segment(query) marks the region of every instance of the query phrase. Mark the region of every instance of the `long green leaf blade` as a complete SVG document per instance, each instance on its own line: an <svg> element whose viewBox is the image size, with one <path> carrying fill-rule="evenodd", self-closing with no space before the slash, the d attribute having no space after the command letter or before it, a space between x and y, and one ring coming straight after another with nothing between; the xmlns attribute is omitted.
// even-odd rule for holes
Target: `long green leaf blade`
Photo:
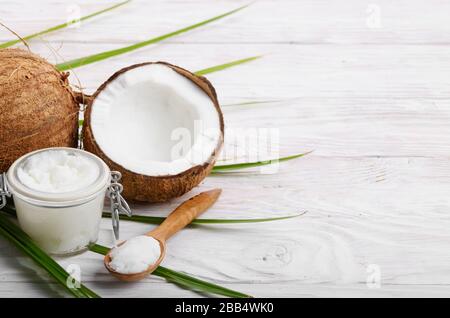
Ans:
<svg viewBox="0 0 450 318"><path fill-rule="evenodd" d="M172 32L144 41L128 46L84 57L76 59L56 65L57 69L61 70L61 71L65 70L72 69L86 65L106 59L111 57L130 52L148 45L156 43L166 39L189 31L205 25L218 20L235 13L247 7L249 5L245 5L233 10L206 20Z"/></svg>
<svg viewBox="0 0 450 318"><path fill-rule="evenodd" d="M80 283L80 288L69 288L67 285L67 279L71 276L61 266L36 245L26 233L22 231L19 227L12 222L4 215L0 214L0 234L6 238L17 247L29 256L63 287L74 296L80 298L98 298L99 296L94 292Z"/></svg>
<svg viewBox="0 0 450 318"><path fill-rule="evenodd" d="M110 248L98 244L94 244L88 249L91 249L89 250L98 254L105 255L109 252Z"/></svg>
<svg viewBox="0 0 450 318"><path fill-rule="evenodd" d="M79 19L74 20L61 24L55 26L33 34L26 36L21 39L27 40L41 36L67 27L73 24L89 19L117 8L126 4L132 0L128 0L123 2L122 2L112 6L82 17ZM0 44L0 49L10 47L22 41L18 39L16 40L12 40L2 44Z"/></svg>
<svg viewBox="0 0 450 318"><path fill-rule="evenodd" d="M255 60L260 58L263 56L255 56L251 57L234 61L219 65L203 69L195 72L198 75L204 75L215 72L223 70L229 68Z"/></svg>
<svg viewBox="0 0 450 318"><path fill-rule="evenodd" d="M196 219L191 222L191 224L231 224L254 223L258 223L276 221L288 219L297 217L303 215L304 213L292 215L287 216L266 218L239 219ZM120 219L124 221L128 221L149 224L153 224L157 225L162 223L166 218L164 217L147 216L139 215L134 215L130 217L124 215L120 215ZM111 212L103 212L103 217L111 218Z"/></svg>
<svg viewBox="0 0 450 318"><path fill-rule="evenodd" d="M297 217L301 216L305 214L305 212L291 215L277 217L263 218L239 219L196 219L191 222L191 224L231 224L254 223L259 223L276 221L288 219ZM162 223L166 218L164 217L147 216L141 215L134 215L130 217L123 215L119 215L120 219L121 220L142 223L149 224L153 224L157 225ZM16 212L14 207L7 205L1 210L15 217ZM111 218L111 212L103 212L102 217Z"/></svg>
<svg viewBox="0 0 450 318"><path fill-rule="evenodd" d="M250 168L268 165L280 162L287 161L302 157L306 155L311 153L313 151L310 151L305 153L289 156L271 160L261 161L255 162L241 163L225 165L215 165L212 170L213 173L217 173L237 170Z"/></svg>
<svg viewBox="0 0 450 318"><path fill-rule="evenodd" d="M259 101L255 100L256 101L250 101L235 103L225 104L221 104L221 107L225 107L240 106L256 105L263 104L267 104L280 102L284 101L279 99L277 100L263 100Z"/></svg>
<svg viewBox="0 0 450 318"><path fill-rule="evenodd" d="M164 278L169 281L183 286L192 289L208 293L212 293L224 296L238 298L250 298L251 296L214 284L195 278L183 273L178 272L162 266L160 266L151 274ZM102 245L94 244L90 249L91 251L102 255L106 255L110 249Z"/></svg>

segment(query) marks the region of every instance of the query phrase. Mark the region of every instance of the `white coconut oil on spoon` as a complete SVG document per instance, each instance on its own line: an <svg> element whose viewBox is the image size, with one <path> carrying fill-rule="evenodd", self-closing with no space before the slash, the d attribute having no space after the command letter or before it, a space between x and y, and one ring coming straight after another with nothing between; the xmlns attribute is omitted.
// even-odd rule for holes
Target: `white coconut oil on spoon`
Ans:
<svg viewBox="0 0 450 318"><path fill-rule="evenodd" d="M110 254L111 261L109 265L114 271L125 274L131 274L143 272L150 266L156 263L161 254L161 249L159 241L150 236L140 235L126 241L121 245L113 249Z"/></svg>
<svg viewBox="0 0 450 318"><path fill-rule="evenodd" d="M138 236L124 242L111 250L105 255L104 262L105 266L111 274L124 281L136 281L144 278L151 273L157 268L164 258L166 250L166 241L173 235L190 223L214 204L220 195L222 189L213 189L199 194L186 201L176 208L165 220L162 224L144 235Z"/></svg>

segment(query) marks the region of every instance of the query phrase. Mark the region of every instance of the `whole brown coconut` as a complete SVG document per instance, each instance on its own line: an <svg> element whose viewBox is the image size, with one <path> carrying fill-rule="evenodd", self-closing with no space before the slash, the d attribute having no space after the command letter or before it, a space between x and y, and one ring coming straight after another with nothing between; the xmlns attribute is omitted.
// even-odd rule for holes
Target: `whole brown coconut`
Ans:
<svg viewBox="0 0 450 318"><path fill-rule="evenodd" d="M102 85L92 97L88 105L85 115L83 130L83 142L85 150L93 153L103 159L112 170L120 171L122 174L122 178L121 182L124 187L123 194L126 199L132 201L159 202L164 202L176 197L183 195L199 184L211 171L214 165L223 145L224 123L222 114L214 87L205 77L196 75L180 67L164 62L149 62L131 66L123 69L117 72ZM129 170L125 167L114 162L103 152L100 146L97 142L91 128L91 115L93 103L97 97L107 85L129 70L145 66L151 64L158 64L165 65L194 83L210 98L217 113L220 123L221 137L217 145L211 154L209 160L203 164L195 166L187 170L175 175L151 176L139 174Z"/></svg>
<svg viewBox="0 0 450 318"><path fill-rule="evenodd" d="M76 147L78 138L78 118L79 106L76 101L67 80L68 74L59 72L53 65L36 55L20 49L0 49L0 172L6 171L15 160L26 153L42 148L62 146L71 147Z"/></svg>

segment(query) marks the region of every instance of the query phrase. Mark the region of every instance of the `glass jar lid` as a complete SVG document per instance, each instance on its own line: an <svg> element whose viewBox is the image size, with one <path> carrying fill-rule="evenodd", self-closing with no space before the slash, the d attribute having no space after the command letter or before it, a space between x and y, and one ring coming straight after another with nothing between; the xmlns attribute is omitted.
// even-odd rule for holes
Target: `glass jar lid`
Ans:
<svg viewBox="0 0 450 318"><path fill-rule="evenodd" d="M111 175L110 170L103 160L93 154L83 150L75 148L61 147L41 149L27 154L16 160L9 169L6 175L9 191L14 195L30 203L37 205L50 206L54 207L75 205L83 203L93 199L100 191L104 191L110 185ZM67 175L69 168L57 164L48 168L49 162L59 155L70 156L69 159L73 161L72 164L78 165L76 161L84 161L92 170L80 171L84 174L80 177L70 180L71 175ZM47 167L42 167L43 171L39 171L41 164Z"/></svg>

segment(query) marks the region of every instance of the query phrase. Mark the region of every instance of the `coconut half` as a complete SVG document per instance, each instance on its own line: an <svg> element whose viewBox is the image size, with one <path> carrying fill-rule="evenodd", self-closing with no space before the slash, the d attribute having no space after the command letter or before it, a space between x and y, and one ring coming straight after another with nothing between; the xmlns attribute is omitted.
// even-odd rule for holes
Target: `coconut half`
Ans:
<svg viewBox="0 0 450 318"><path fill-rule="evenodd" d="M98 155L114 170L120 171L123 177L124 195L128 200L154 202L162 202L184 194L200 183L210 172L222 147L224 127L223 118L214 88L208 80L179 67L163 62L156 62L130 66L117 72L97 90L87 108L85 115L83 141L85 149Z"/></svg>

